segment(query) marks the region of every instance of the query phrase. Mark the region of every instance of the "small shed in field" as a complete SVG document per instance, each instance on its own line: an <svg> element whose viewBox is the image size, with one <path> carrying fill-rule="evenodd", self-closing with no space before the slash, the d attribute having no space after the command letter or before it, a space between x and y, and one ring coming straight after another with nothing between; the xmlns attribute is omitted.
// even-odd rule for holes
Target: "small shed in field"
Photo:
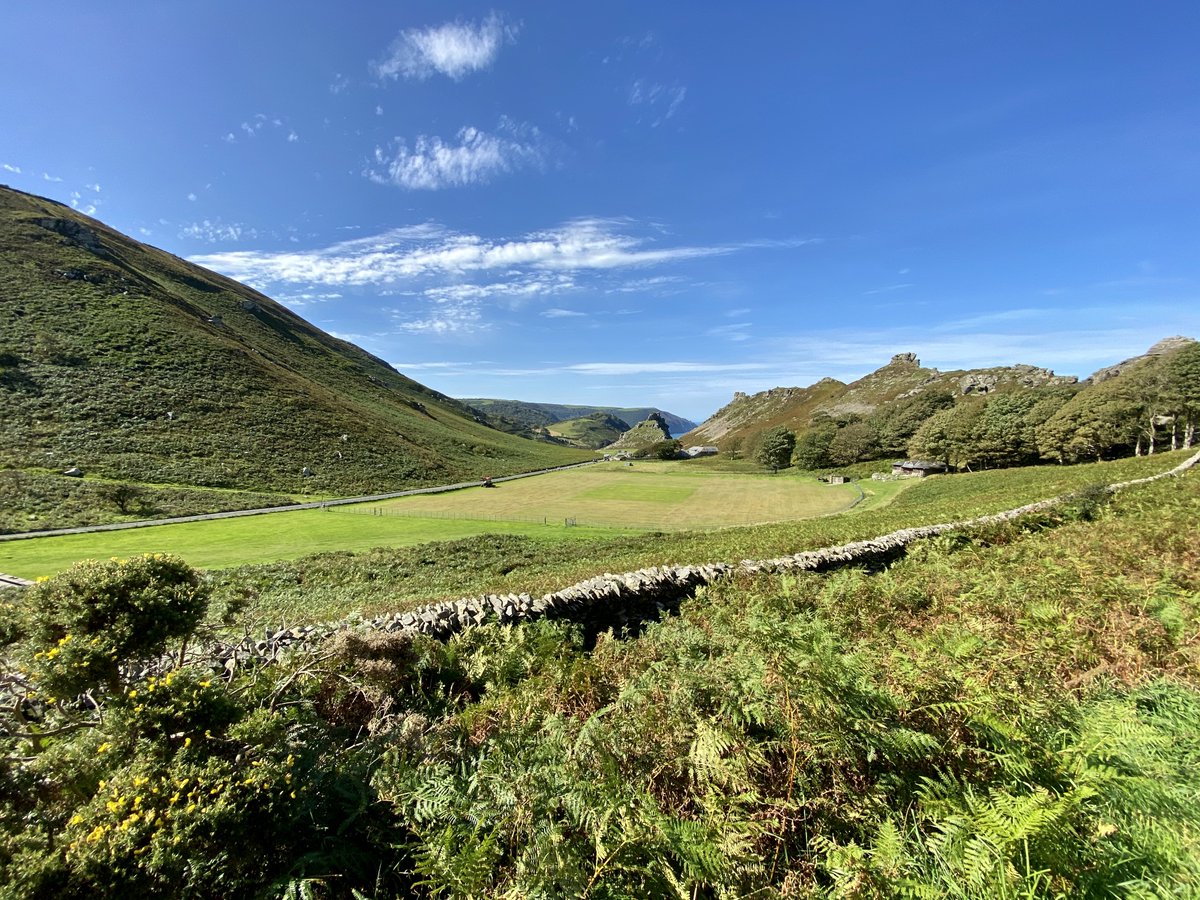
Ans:
<svg viewBox="0 0 1200 900"><path fill-rule="evenodd" d="M948 470L946 465L940 462L924 460L905 460L893 464L892 474L908 477L925 477L929 475L946 473Z"/></svg>
<svg viewBox="0 0 1200 900"><path fill-rule="evenodd" d="M685 451L688 456L693 458L701 456L707 456L716 455L720 452L716 446L694 446L686 449Z"/></svg>
<svg viewBox="0 0 1200 900"><path fill-rule="evenodd" d="M835 475L837 474L828 476L828 483L833 484L844 484L848 483L850 479L844 475Z"/></svg>

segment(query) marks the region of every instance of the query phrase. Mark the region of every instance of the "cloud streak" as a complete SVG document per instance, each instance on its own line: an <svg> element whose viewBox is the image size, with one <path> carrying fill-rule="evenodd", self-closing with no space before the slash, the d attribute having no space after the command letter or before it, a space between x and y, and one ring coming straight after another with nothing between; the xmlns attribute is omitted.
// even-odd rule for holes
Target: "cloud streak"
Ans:
<svg viewBox="0 0 1200 900"><path fill-rule="evenodd" d="M409 29L401 32L394 41L385 57L371 64L371 72L380 80L394 80L402 77L423 80L438 73L457 81L472 73L489 68L497 57L504 43L514 41L518 30L517 26L508 24L499 16L493 13L480 22L453 22L423 29Z"/></svg>
<svg viewBox="0 0 1200 900"><path fill-rule="evenodd" d="M471 126L460 129L451 142L437 136L419 135L410 147L403 138L396 138L389 147L378 146L363 173L371 181L412 190L436 190L487 183L497 176L510 173L523 168L540 166L544 160L543 142L539 131L502 120L500 134L489 133Z"/></svg>
<svg viewBox="0 0 1200 900"><path fill-rule="evenodd" d="M526 277L532 272L574 272L615 270L657 266L736 253L765 245L757 241L720 245L663 245L637 233L636 222L620 219L579 218L552 229L534 232L513 240L491 240L476 235L454 232L433 223L397 229L375 236L339 242L324 248L299 251L237 251L197 255L191 260L258 287L277 283L336 285L389 285L429 277L462 277L479 273L516 271ZM814 238L769 242L771 247L795 247L814 242Z"/></svg>

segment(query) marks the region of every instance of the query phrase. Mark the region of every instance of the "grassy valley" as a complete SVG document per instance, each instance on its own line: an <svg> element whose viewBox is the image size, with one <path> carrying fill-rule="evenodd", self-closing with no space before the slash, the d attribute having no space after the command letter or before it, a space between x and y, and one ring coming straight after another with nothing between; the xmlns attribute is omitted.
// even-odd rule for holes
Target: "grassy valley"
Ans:
<svg viewBox="0 0 1200 900"><path fill-rule="evenodd" d="M615 463L391 502L0 543L0 570L41 580L0 594L6 704L0 704L0 893L16 896L477 897L1188 897L1200 892L1200 744L1198 477L1195 472L1111 494L1101 485L1162 473L1186 459L1194 433L1193 342L1182 341L1101 372L1083 387L1031 367L938 374L905 353L862 380L742 396L691 435L724 451L709 459ZM595 457L594 453L508 434L528 427L437 394L248 289L124 237L49 200L1 192L0 529L15 531L459 481ZM367 627L363 618L465 596L549 593L606 572L772 558L998 511L1065 494L1064 503L1011 520L912 543L903 555L817 574L782 574L774 564L744 566L614 629L556 613L521 624L475 624L445 638ZM827 457L871 431L876 445L839 463L855 484L820 484L816 463L767 475L751 450L765 431L797 427L797 453L828 437ZM659 412L634 425L597 413L529 425L585 446L618 431L617 450L676 449ZM970 472L915 481L871 480L871 451L938 438ZM319 642L273 646L265 637L339 619L348 627ZM1030 456L1091 463L1020 467Z"/></svg>
<svg viewBox="0 0 1200 900"><path fill-rule="evenodd" d="M368 493L538 468L583 458L579 452L506 434L460 403L418 384L357 347L328 335L260 293L118 233L60 204L3 188L0 201L0 468L27 472L62 471L72 467L112 480L307 495Z"/></svg>

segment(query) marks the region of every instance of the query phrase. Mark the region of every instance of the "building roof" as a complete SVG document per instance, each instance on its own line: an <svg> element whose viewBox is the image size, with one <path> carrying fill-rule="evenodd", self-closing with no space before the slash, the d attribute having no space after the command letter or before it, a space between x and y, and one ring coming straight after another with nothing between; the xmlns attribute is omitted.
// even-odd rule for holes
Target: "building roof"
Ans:
<svg viewBox="0 0 1200 900"><path fill-rule="evenodd" d="M945 464L937 461L919 460L907 460L893 464L906 469L913 469L926 470L937 469L939 470L948 468Z"/></svg>

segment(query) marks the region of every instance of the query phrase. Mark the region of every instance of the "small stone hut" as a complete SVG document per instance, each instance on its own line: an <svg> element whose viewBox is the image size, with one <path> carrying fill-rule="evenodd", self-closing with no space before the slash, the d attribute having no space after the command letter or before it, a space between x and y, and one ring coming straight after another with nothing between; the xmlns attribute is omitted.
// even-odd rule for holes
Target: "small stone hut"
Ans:
<svg viewBox="0 0 1200 900"><path fill-rule="evenodd" d="M929 475L946 473L948 470L946 465L940 462L924 460L905 460L893 464L892 470L893 474L908 477L925 477Z"/></svg>

